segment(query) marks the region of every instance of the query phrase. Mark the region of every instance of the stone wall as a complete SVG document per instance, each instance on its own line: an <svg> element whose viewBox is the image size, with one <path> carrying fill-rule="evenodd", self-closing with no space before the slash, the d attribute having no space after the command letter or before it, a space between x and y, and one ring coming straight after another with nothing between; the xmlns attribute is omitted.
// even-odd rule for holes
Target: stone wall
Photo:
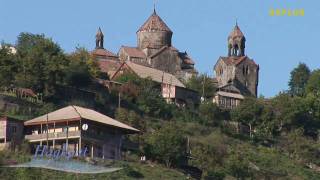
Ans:
<svg viewBox="0 0 320 180"><path fill-rule="evenodd" d="M218 63L215 68L216 78L218 82L218 85L219 87L227 85L229 81L234 79L235 75L235 67L233 66L227 66L224 62L223 64L222 60L218 60Z"/></svg>
<svg viewBox="0 0 320 180"><path fill-rule="evenodd" d="M251 95L256 96L257 96L258 75L258 67L255 65L247 61L243 61L242 63L237 66L236 70L236 74L237 80L241 82L242 86L243 85L250 91ZM246 68L248 68L248 71L246 71Z"/></svg>
<svg viewBox="0 0 320 180"><path fill-rule="evenodd" d="M162 52L157 56L152 58L150 61L151 63L151 67L167 72L174 74L178 71L181 70L181 60L179 57L177 52L176 51L172 51L168 49Z"/></svg>
<svg viewBox="0 0 320 180"><path fill-rule="evenodd" d="M171 41L172 33L164 31L139 31L140 32L137 32L138 39L137 37L138 42L138 46L140 49L149 48L160 48L164 46L171 46Z"/></svg>

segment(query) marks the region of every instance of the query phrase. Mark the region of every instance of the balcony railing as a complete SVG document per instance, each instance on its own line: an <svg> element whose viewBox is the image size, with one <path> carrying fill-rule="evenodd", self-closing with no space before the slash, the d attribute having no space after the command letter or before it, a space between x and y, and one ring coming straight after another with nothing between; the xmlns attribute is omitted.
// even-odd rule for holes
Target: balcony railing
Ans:
<svg viewBox="0 0 320 180"><path fill-rule="evenodd" d="M44 134L39 134L25 135L25 139L26 139L30 141L35 141L46 140L47 138L47 133L42 133ZM48 140L59 139L66 139L67 137L67 133L65 132L58 132L54 133L48 133ZM80 137L80 131L69 131L68 134L68 138Z"/></svg>

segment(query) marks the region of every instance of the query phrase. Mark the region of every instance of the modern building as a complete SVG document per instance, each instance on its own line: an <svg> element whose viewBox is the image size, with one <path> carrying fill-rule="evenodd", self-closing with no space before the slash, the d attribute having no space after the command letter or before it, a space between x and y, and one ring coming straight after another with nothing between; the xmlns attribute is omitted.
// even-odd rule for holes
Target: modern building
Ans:
<svg viewBox="0 0 320 180"><path fill-rule="evenodd" d="M246 39L244 35L237 24L236 24L233 30L228 37L228 57L219 57L214 67L215 76L218 83L218 90L215 97L213 101L218 104L221 108L231 109L239 105L245 96L250 96L257 97L257 93L259 73L259 66L254 60L249 58L245 53L245 45Z"/></svg>
<svg viewBox="0 0 320 180"><path fill-rule="evenodd" d="M95 157L106 159L121 159L121 148L123 135L128 134L139 133L139 130L136 129L118 121L93 110L77 106L68 106L66 107L33 119L24 122L25 130L25 139L29 141L34 149L38 145L45 145L53 149L62 149L64 145L67 147L68 151L72 151L79 153L81 149L87 148L90 157L94 158Z"/></svg>
<svg viewBox="0 0 320 180"><path fill-rule="evenodd" d="M23 132L24 128L23 121L12 118L5 116L1 117L0 118L0 150L14 146L18 144L20 144L23 139Z"/></svg>
<svg viewBox="0 0 320 180"><path fill-rule="evenodd" d="M130 61L127 61L122 64L111 78L111 80L115 80L118 77L125 73L132 73L136 75L141 78L149 78L153 81L157 83L161 89L161 94L164 99L169 103L175 103L176 105L183 106L190 103L197 105L200 103L200 98L197 92L187 88L185 86L177 77L172 74L153 68L134 63Z"/></svg>

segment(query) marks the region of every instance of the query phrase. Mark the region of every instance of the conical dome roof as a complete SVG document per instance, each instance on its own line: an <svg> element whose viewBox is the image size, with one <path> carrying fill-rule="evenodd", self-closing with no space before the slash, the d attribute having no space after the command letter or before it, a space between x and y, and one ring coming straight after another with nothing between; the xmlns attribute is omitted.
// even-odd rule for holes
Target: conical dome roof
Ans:
<svg viewBox="0 0 320 180"><path fill-rule="evenodd" d="M232 32L230 33L228 38L232 38L233 39L239 37L239 38L244 37L244 35L240 29L238 25L239 24L236 24Z"/></svg>
<svg viewBox="0 0 320 180"><path fill-rule="evenodd" d="M172 32L168 26L165 23L157 14L155 10L154 11L152 14L143 25L139 28L138 32L141 31L163 31Z"/></svg>
<svg viewBox="0 0 320 180"><path fill-rule="evenodd" d="M103 37L104 36L102 32L100 27L99 26L96 36L96 38Z"/></svg>

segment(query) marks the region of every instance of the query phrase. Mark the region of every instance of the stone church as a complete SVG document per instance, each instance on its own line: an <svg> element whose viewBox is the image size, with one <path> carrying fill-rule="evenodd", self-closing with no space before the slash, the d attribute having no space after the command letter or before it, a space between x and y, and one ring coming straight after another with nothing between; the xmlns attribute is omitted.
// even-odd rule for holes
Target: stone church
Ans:
<svg viewBox="0 0 320 180"><path fill-rule="evenodd" d="M254 60L249 58L245 53L245 47L246 39L244 35L240 29L237 23L234 28L228 37L228 56L224 57L219 57L214 67L214 71L215 73L218 86L218 90L214 99L214 100L221 108L231 109L239 105L239 103L243 100L245 96L257 97L257 93L259 72L259 65L254 62Z"/></svg>
<svg viewBox="0 0 320 180"><path fill-rule="evenodd" d="M137 47L122 46L117 55L103 48L104 37L100 27L96 35L96 47L92 54L99 60L99 64L102 70L106 72L111 76L120 65L122 62L129 61L138 64L156 69L175 75L178 79L185 80L198 73L194 67L195 63L194 62L187 52L181 52L172 45L172 38L173 32L158 15L155 10L147 20L137 31Z"/></svg>

